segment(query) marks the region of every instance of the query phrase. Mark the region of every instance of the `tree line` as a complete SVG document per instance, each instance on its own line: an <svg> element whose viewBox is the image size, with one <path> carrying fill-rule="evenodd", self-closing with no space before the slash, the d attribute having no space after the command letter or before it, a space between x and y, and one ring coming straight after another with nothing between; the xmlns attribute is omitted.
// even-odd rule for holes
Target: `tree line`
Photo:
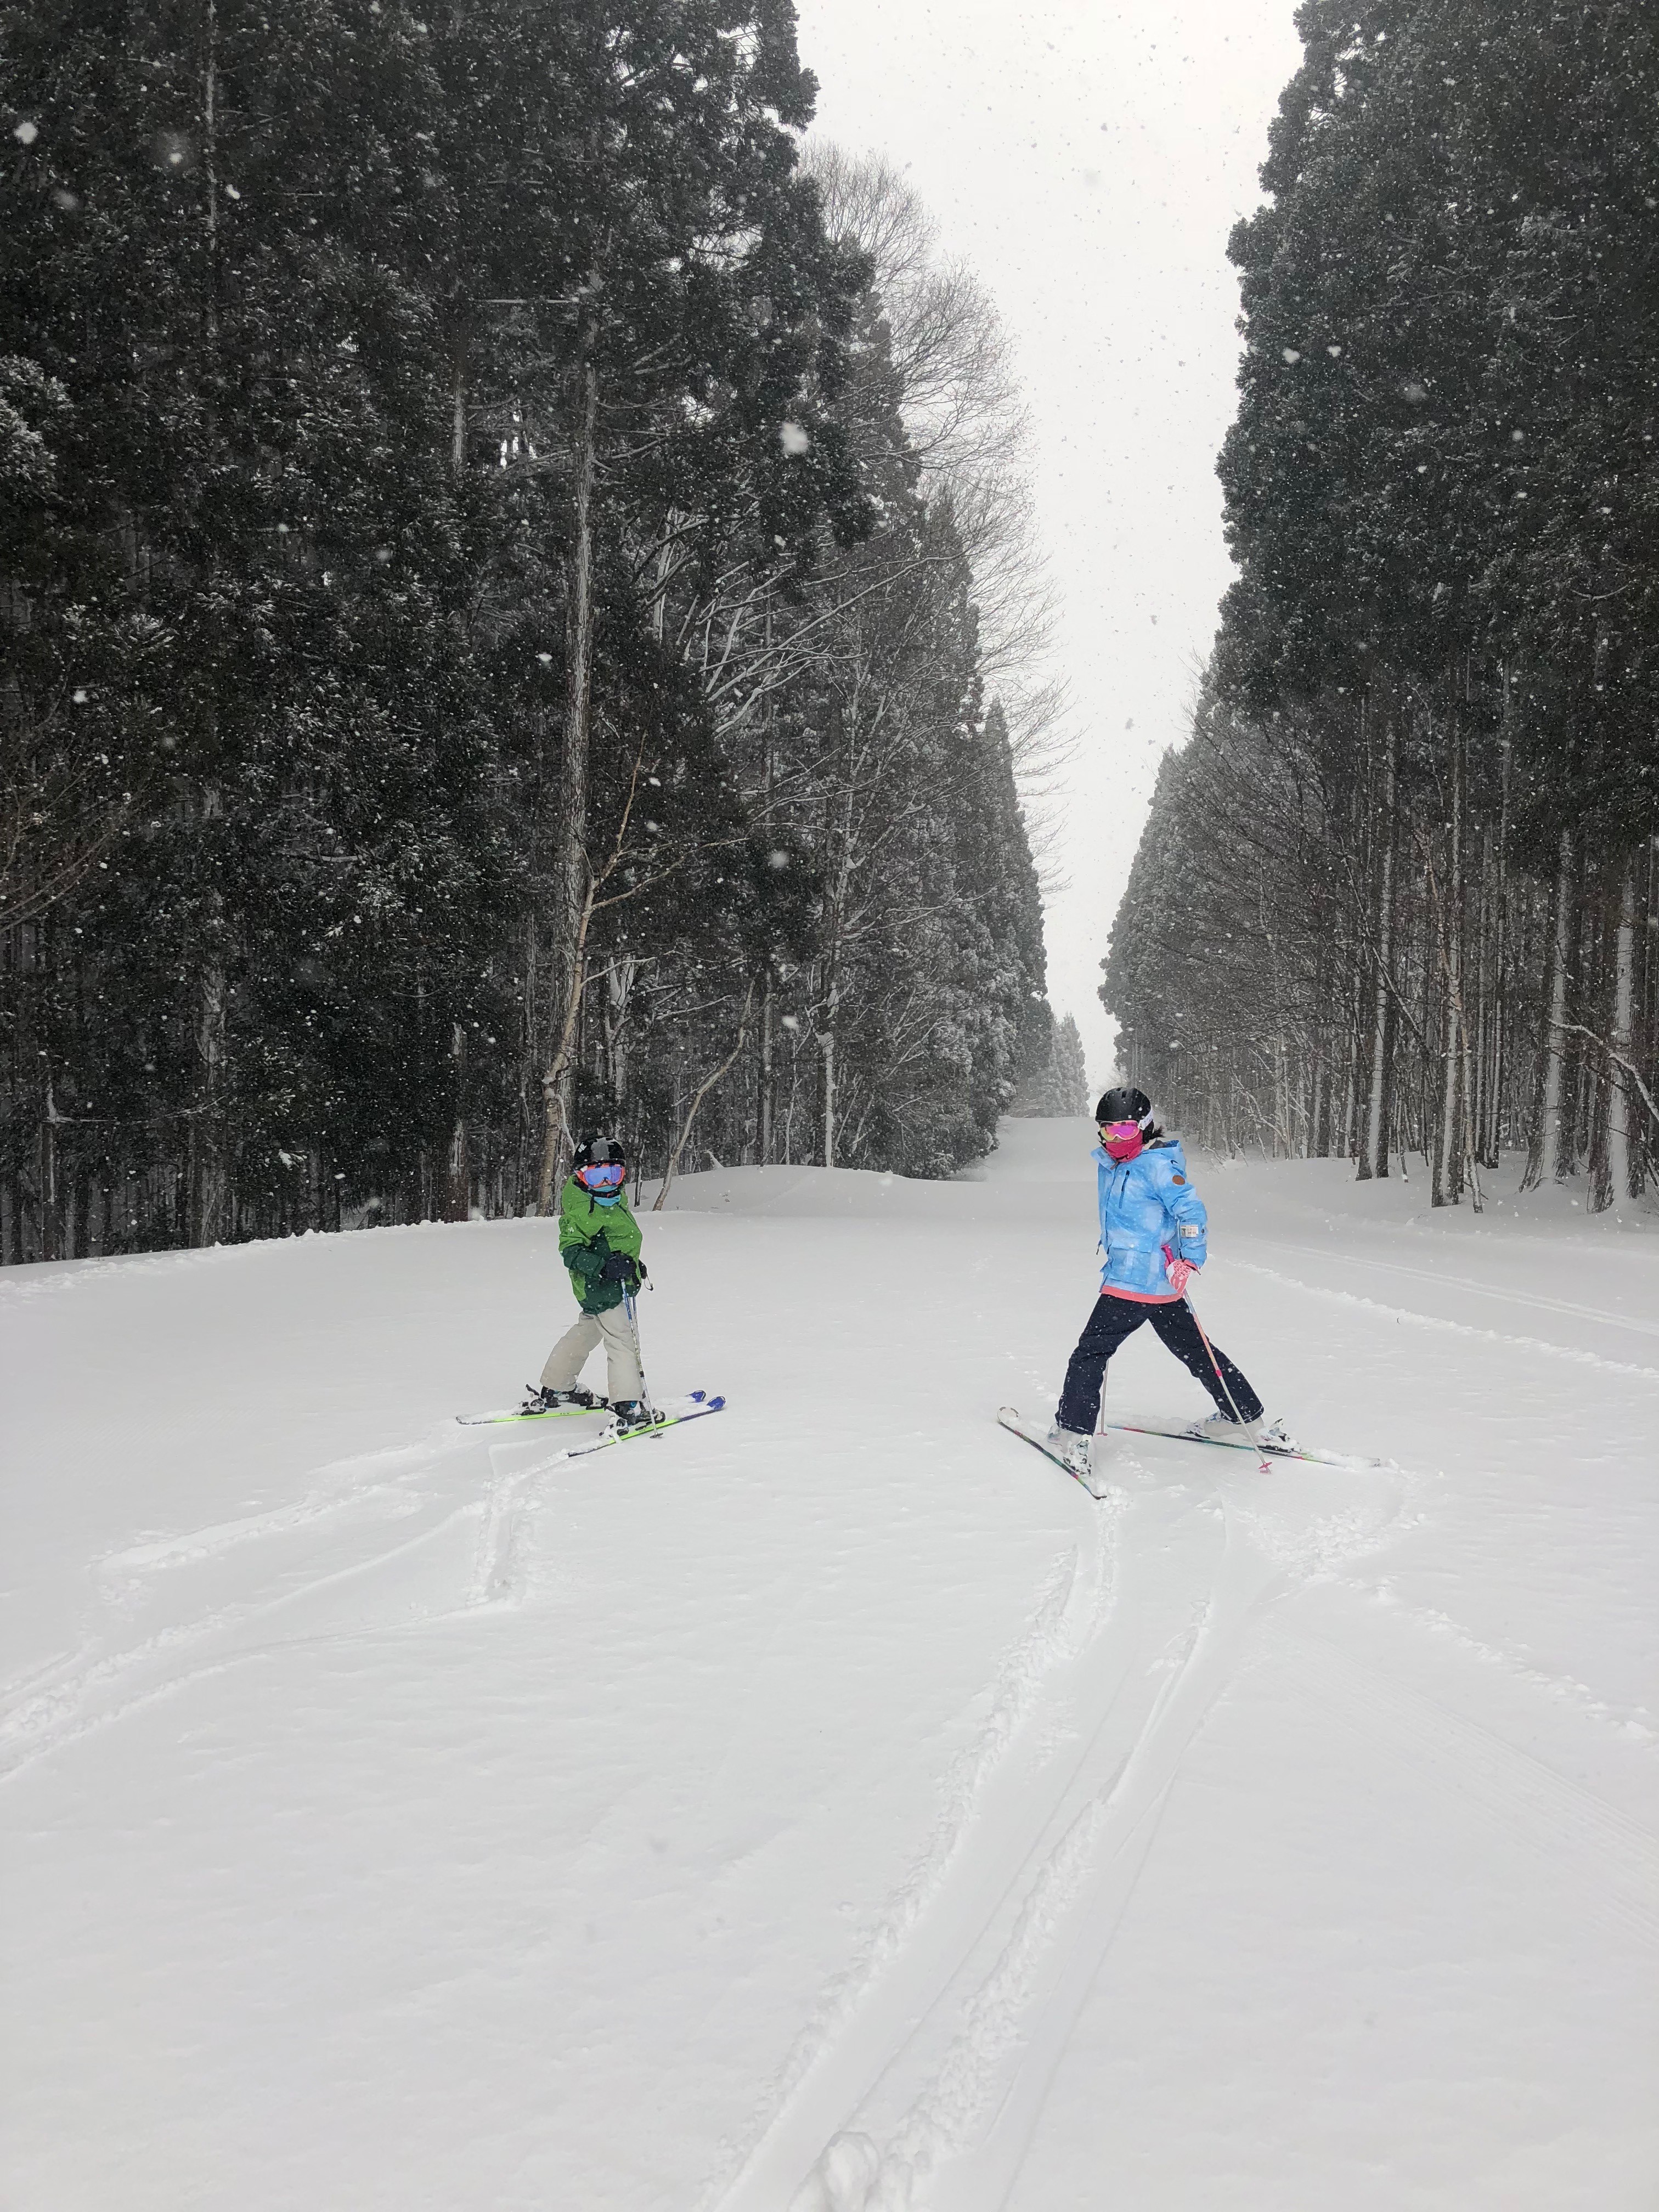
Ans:
<svg viewBox="0 0 1659 2212"><path fill-rule="evenodd" d="M1013 1115L1030 1118L1084 1117L1091 1114L1093 1102L1088 1088L1084 1048L1074 1018L1068 1013L1054 1024L1048 1054L1025 1076L1007 1109Z"/></svg>
<svg viewBox="0 0 1659 2212"><path fill-rule="evenodd" d="M1626 1203L1659 1166L1659 23L1624 0L1471 0L1454 9L1425 0L1307 1L1298 15L1305 58L1283 96L1261 179L1269 200L1231 240L1242 281L1240 404L1219 463L1237 568L1187 745L1166 759L1108 957L1103 1000L1119 1018L1126 1068L1207 1143L1352 1158L1364 1178L1423 1155L1435 1204L1474 1201L1505 1148L1525 1148L1527 1183L1587 1173L1593 1207Z"/></svg>
<svg viewBox="0 0 1659 2212"><path fill-rule="evenodd" d="M1019 407L991 307L890 171L801 146L815 96L787 0L487 0L467 7L317 0L264 12L246 0L0 4L0 1259L15 1261L547 1205L580 1131L605 1125L657 1176L715 1158L948 1171L989 1147L1000 1111L1050 1046L1036 878L1015 780L1054 719L1030 661L1042 622L1027 554Z"/></svg>

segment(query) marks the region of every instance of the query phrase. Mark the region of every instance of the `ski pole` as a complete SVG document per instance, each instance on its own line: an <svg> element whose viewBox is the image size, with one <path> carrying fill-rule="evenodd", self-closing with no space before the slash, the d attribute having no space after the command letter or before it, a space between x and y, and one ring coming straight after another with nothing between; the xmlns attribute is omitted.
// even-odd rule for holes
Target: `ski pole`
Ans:
<svg viewBox="0 0 1659 2212"><path fill-rule="evenodd" d="M1258 1452L1259 1471L1270 1474L1273 1470L1259 1439L1259 1419L1246 1424L1227 1382L1224 1371L1197 1314L1188 1292L1182 1292L1183 1299L1234 1418ZM1163 1247L1167 1263L1175 1258L1169 1246Z"/></svg>
<svg viewBox="0 0 1659 2212"><path fill-rule="evenodd" d="M636 1298L634 1291L624 1286L623 1303L634 1338L636 1358L641 1376L641 1397L647 1415L653 1414L654 1411L645 1375L637 1314Z"/></svg>

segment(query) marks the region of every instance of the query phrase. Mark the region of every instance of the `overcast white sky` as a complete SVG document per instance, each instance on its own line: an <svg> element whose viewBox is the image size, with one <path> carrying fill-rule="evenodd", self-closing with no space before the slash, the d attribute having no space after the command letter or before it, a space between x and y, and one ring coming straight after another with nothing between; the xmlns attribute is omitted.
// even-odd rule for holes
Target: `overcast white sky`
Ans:
<svg viewBox="0 0 1659 2212"><path fill-rule="evenodd" d="M821 81L817 131L853 149L881 151L904 170L940 222L945 250L969 260L998 301L1013 339L1036 431L1041 530L1060 595L1056 668L1068 683L1081 745L1069 777L1060 860L1070 887L1049 901L1047 923L1051 999L1078 1018L1095 1083L1111 1073L1111 1027L1097 998L1099 969L1164 748L1179 738L1230 573L1213 459L1234 408L1237 289L1224 246L1233 221L1260 201L1256 173L1279 91L1300 61L1291 0L1067 0L1016 7L992 0L798 0L802 58Z"/></svg>

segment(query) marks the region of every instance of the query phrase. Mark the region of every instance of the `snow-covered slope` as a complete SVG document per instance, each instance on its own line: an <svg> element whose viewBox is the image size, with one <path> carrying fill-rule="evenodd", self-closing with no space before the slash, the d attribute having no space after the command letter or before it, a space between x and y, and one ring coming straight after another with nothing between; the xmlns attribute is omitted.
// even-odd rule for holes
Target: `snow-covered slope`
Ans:
<svg viewBox="0 0 1659 2212"><path fill-rule="evenodd" d="M561 1462L571 1425L461 1431L450 1416L511 1397L569 1311L548 1224L435 1227L0 1274L6 1462L0 1764L9 1924L1 2198L10 2212L786 2212L1406 2211L1646 2212L1659 2185L1654 2094L1659 1936L1654 1570L1659 1517L1659 1239L1574 1213L1567 1195L1429 1218L1399 1183L1357 1189L1329 1164L1202 1169L1215 1254L1198 1287L1212 1331L1304 1436L1394 1462L1361 1475L1117 1438L1103 1507L991 1424L1000 1401L1045 1413L1095 1283L1087 1126L1016 1121L980 1179L942 1186L783 1168L688 1177L647 1225L647 1367L656 1389L724 1388L724 1415L588 1461ZM1184 1415L1201 1396L1144 1330L1113 1367L1114 1407Z"/></svg>

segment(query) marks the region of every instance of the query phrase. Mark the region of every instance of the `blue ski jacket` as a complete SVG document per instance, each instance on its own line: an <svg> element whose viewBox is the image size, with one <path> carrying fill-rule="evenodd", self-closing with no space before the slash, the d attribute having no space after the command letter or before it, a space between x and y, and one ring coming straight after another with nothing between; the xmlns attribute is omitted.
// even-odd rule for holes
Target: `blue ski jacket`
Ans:
<svg viewBox="0 0 1659 2212"><path fill-rule="evenodd" d="M1206 1210L1189 1183L1184 1152L1178 1139L1157 1139L1130 1161L1116 1162L1100 1146L1092 1152L1097 1165L1102 1247L1104 1254L1101 1290L1158 1300L1176 1297L1165 1268L1164 1246L1196 1267L1203 1266L1206 1255Z"/></svg>

